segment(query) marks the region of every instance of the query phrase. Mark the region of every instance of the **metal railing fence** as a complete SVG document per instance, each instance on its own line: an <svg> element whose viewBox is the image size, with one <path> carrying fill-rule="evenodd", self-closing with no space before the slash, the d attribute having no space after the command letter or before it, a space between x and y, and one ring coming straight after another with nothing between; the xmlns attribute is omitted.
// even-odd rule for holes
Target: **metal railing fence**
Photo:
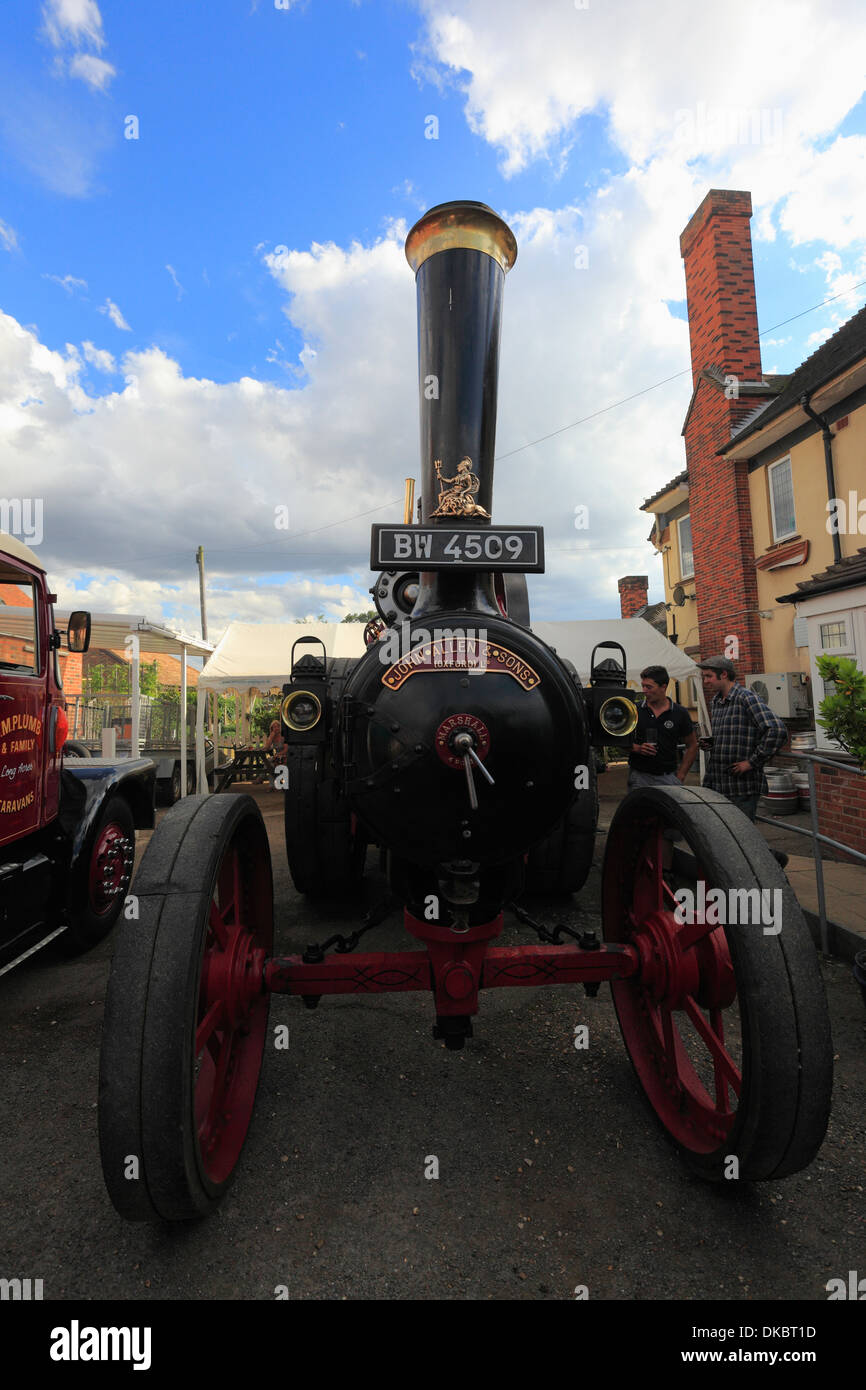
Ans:
<svg viewBox="0 0 866 1390"><path fill-rule="evenodd" d="M829 940L823 867L820 851L821 844L845 853L861 863L866 864L866 854L819 832L815 769L820 764L830 766L849 775L866 777L866 771L853 764L815 752L785 750L775 757L806 762L809 780L809 793L811 829L783 824L782 818L758 814L755 819L810 838L815 867L821 949L825 954L829 954Z"/></svg>

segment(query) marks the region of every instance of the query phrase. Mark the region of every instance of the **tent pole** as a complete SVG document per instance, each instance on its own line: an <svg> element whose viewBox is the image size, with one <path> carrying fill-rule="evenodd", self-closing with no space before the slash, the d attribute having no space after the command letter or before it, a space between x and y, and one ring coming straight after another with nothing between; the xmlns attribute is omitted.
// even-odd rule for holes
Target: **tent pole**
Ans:
<svg viewBox="0 0 866 1390"><path fill-rule="evenodd" d="M706 701L702 679L693 675L691 679L696 693L696 703L701 715L700 721L709 736L712 732L712 724ZM706 773L706 754L702 748L699 754L699 761L700 775L702 784Z"/></svg>
<svg viewBox="0 0 866 1390"><path fill-rule="evenodd" d="M208 692L199 685L196 700L196 777L197 793L205 794L209 791L205 774L205 747L204 730L205 708Z"/></svg>
<svg viewBox="0 0 866 1390"><path fill-rule="evenodd" d="M131 732L129 756L134 759L140 756L140 640L137 634L132 634L131 681Z"/></svg>
<svg viewBox="0 0 866 1390"><path fill-rule="evenodd" d="M187 647L181 643L181 675L180 698L180 752L181 774L181 797L185 797L187 793L187 726L186 719L187 697Z"/></svg>

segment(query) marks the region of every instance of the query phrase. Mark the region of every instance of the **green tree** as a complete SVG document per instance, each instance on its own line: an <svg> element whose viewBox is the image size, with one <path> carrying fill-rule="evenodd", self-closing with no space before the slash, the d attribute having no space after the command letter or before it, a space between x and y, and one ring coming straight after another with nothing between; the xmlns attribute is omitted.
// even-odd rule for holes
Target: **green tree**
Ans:
<svg viewBox="0 0 866 1390"><path fill-rule="evenodd" d="M256 702L256 706L250 717L250 728L252 737L266 737L270 731L270 724L275 719L279 719L282 695L261 698Z"/></svg>
<svg viewBox="0 0 866 1390"><path fill-rule="evenodd" d="M375 619L378 615L375 610L368 610L367 612L359 613L351 613L345 616L341 621L342 623L355 622L362 622L366 624L370 620Z"/></svg>
<svg viewBox="0 0 866 1390"><path fill-rule="evenodd" d="M102 691L105 674L105 668L103 664L96 664L90 668L86 683L87 685L87 695L93 695Z"/></svg>
<svg viewBox="0 0 866 1390"><path fill-rule="evenodd" d="M817 721L825 730L827 735L853 756L861 767L866 768L866 677L851 658L824 656L817 658L817 669L824 681L833 683L833 692L825 697L820 705Z"/></svg>
<svg viewBox="0 0 866 1390"><path fill-rule="evenodd" d="M158 663L156 659L151 663L142 664L139 671L140 693L151 697L157 697L159 690Z"/></svg>

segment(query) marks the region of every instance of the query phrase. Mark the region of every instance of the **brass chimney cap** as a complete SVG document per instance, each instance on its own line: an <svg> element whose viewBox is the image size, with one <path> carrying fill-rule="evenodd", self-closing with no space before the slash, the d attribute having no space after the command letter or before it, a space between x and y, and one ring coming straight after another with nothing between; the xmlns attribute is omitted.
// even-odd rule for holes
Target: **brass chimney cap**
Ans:
<svg viewBox="0 0 866 1390"><path fill-rule="evenodd" d="M488 206L479 202L461 200L434 206L411 229L406 240L405 251L408 262L416 273L425 260L442 251L452 249L470 249L480 251L492 257L506 273L514 263L517 255L517 244L513 233L504 221Z"/></svg>

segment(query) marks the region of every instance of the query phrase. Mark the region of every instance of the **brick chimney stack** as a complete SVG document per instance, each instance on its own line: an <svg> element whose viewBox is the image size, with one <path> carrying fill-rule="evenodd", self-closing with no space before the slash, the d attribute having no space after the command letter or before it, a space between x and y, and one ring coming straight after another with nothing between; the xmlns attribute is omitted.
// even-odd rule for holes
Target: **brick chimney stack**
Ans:
<svg viewBox="0 0 866 1390"><path fill-rule="evenodd" d="M618 584L621 608L621 617L625 619L633 617L635 613L648 604L648 575L631 575L619 579Z"/></svg>
<svg viewBox="0 0 866 1390"><path fill-rule="evenodd" d="M689 485L696 598L702 656L735 651L738 673L764 670L747 466L718 457L717 450L730 441L732 428L763 399L760 393L743 394L741 384L761 382L762 376L750 231L751 197L747 191L710 190L679 238L685 269L694 392L684 428ZM707 369L714 369L715 380L706 378Z"/></svg>

